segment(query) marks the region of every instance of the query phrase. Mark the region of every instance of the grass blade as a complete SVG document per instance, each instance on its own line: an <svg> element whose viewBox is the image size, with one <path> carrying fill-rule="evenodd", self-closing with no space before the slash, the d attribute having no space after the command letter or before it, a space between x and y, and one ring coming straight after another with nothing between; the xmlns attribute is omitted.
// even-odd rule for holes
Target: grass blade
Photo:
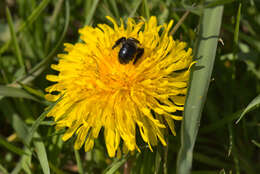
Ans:
<svg viewBox="0 0 260 174"><path fill-rule="evenodd" d="M30 143L32 139L34 134L41 123L45 118L49 111L64 97L62 96L54 103L53 103L46 109L45 110L38 118L33 124L31 127L31 128L26 138L26 143L28 144Z"/></svg>
<svg viewBox="0 0 260 174"><path fill-rule="evenodd" d="M236 124L242 119L245 114L254 109L260 106L260 95L257 96L257 97L252 100L244 110L237 121L236 120Z"/></svg>
<svg viewBox="0 0 260 174"><path fill-rule="evenodd" d="M138 0L140 1L136 2L134 7L129 16L130 17L134 17L134 16L136 13L142 2L142 0Z"/></svg>
<svg viewBox="0 0 260 174"><path fill-rule="evenodd" d="M159 149L157 149L155 159L155 165L154 163L155 167L154 171L156 171L153 173L158 174L159 172L160 166L162 159L160 154ZM165 163L164 163L165 165L167 164ZM167 166L166 167L167 169Z"/></svg>
<svg viewBox="0 0 260 174"><path fill-rule="evenodd" d="M10 119L11 121L12 126L14 129L18 137L22 140L25 145L29 143L26 143L26 138L28 134L29 130L29 129L27 126L19 116L15 113L14 112ZM30 150L26 145L24 148L24 153L25 151L26 155L22 155L22 156L16 166L11 173L14 174L18 174L22 168L27 174L31 173L30 170L32 154ZM7 106L6 108L8 108Z"/></svg>
<svg viewBox="0 0 260 174"><path fill-rule="evenodd" d="M50 19L49 29L48 29L49 31L46 38L45 45L45 54L48 53L50 46L51 38L52 34L51 30L52 31L54 27L54 25L56 22L57 18L60 13L62 8L61 8L63 4L64 1L62 0L58 0L55 5L55 7L53 11L52 15Z"/></svg>
<svg viewBox="0 0 260 174"><path fill-rule="evenodd" d="M86 14L84 15L86 15L86 19L84 25L90 25L90 23L93 17L96 10L97 6L99 2L99 0L94 0L94 2L92 4L91 8L88 10L86 10Z"/></svg>
<svg viewBox="0 0 260 174"><path fill-rule="evenodd" d="M22 57L21 51L19 45L17 41L16 32L15 33L12 17L10 11L8 7L6 7L6 14L9 27L12 40L14 45L16 56L18 60L18 62L23 71L24 72L25 72L25 68L24 61Z"/></svg>
<svg viewBox="0 0 260 174"><path fill-rule="evenodd" d="M236 0L216 0L206 5L206 8L209 8L217 6L226 4L234 2Z"/></svg>
<svg viewBox="0 0 260 174"><path fill-rule="evenodd" d="M37 98L32 95L31 95L23 90L18 88L13 87L1 86L0 84L0 100L4 97L16 97L29 99L40 102Z"/></svg>
<svg viewBox="0 0 260 174"><path fill-rule="evenodd" d="M191 11L187 10L180 19L179 19L177 24L175 25L174 26L172 30L169 35L174 35L174 34L183 23L185 19L186 19L190 12ZM194 4L191 6L194 7Z"/></svg>
<svg viewBox="0 0 260 174"><path fill-rule="evenodd" d="M20 78L16 79L14 83L18 81L19 81L24 84L28 83L35 79L40 73L42 73L45 68L50 64L52 59L56 53L56 52L62 43L63 40L65 36L68 29L69 24L70 10L70 6L69 1L66 1L65 5L66 9L65 20L64 29L60 37L60 38L57 43L51 51L47 56L47 57L32 68L29 72L27 76L24 76Z"/></svg>
<svg viewBox="0 0 260 174"><path fill-rule="evenodd" d="M46 152L44 143L40 140L35 140L33 144L34 144L36 153L38 158L44 174L50 174L50 170L48 162L48 160ZM38 133L36 133L34 137L40 139L40 137Z"/></svg>
<svg viewBox="0 0 260 174"><path fill-rule="evenodd" d="M259 148L260 148L260 143L254 140L250 141Z"/></svg>
<svg viewBox="0 0 260 174"><path fill-rule="evenodd" d="M31 94L44 99L44 94L41 90L37 90L27 85L20 83L19 83L22 88L30 94Z"/></svg>
<svg viewBox="0 0 260 174"><path fill-rule="evenodd" d="M4 174L8 174L7 168L6 170L2 164L0 164L0 172L2 172Z"/></svg>
<svg viewBox="0 0 260 174"><path fill-rule="evenodd" d="M49 164L51 169L53 172L53 173L58 174L68 174L66 173L60 169L58 169L60 168L56 166L50 162Z"/></svg>
<svg viewBox="0 0 260 174"><path fill-rule="evenodd" d="M34 9L30 16L26 19L26 21L21 24L18 28L18 31L16 32L20 32L25 28L31 25L32 22L36 20L48 4L50 0L43 0L39 5L38 7ZM7 41L0 49L0 55L6 51L9 47L11 43L11 40Z"/></svg>
<svg viewBox="0 0 260 174"><path fill-rule="evenodd" d="M216 121L215 122L205 126L201 129L200 128L200 133L201 133L205 134L213 131L217 131L219 129L223 129L224 126L228 124L233 122L233 120L236 120L240 115L242 111L240 110L236 112L231 115L225 115L223 118Z"/></svg>
<svg viewBox="0 0 260 174"><path fill-rule="evenodd" d="M111 1L112 8L116 16L116 18L120 18L119 11L117 5L116 0L111 0L110 3Z"/></svg>
<svg viewBox="0 0 260 174"><path fill-rule="evenodd" d="M18 135L22 140L26 146L30 147L30 143L34 135L39 136L36 130L44 119L47 113L60 101L62 97L61 96L58 100L47 108L34 123L31 128L28 128L24 122L16 115L15 116L12 124ZM43 174L50 174L48 161L45 148L43 143L41 142L34 142L34 143L39 160L43 170L45 170ZM17 165L17 166L12 173L18 173L21 169L22 168L28 173L30 173L30 169L29 167L31 163L31 154L30 150L26 147L25 148L25 153L27 153L30 155L23 155L20 161L21 165Z"/></svg>
<svg viewBox="0 0 260 174"><path fill-rule="evenodd" d="M2 146L16 154L21 156L22 155L26 154L23 150L18 147L17 147L14 145L5 140L1 135L0 138L0 146Z"/></svg>
<svg viewBox="0 0 260 174"><path fill-rule="evenodd" d="M77 164L79 174L84 174L84 171L82 163L80 156L79 151L74 149L74 152Z"/></svg>
<svg viewBox="0 0 260 174"><path fill-rule="evenodd" d="M221 160L210 157L212 156L207 156L203 154L199 153L195 153L193 154L194 156L194 160L196 160L203 164L207 165L208 166L212 166L218 168L224 167L227 168L230 166L226 161L224 162Z"/></svg>
<svg viewBox="0 0 260 174"><path fill-rule="evenodd" d="M114 173L126 162L127 158L120 158L122 159L118 159L110 165L107 169L108 170L105 170L104 174L113 174Z"/></svg>
<svg viewBox="0 0 260 174"><path fill-rule="evenodd" d="M150 17L150 13L147 0L143 0L142 4L143 2L142 6L143 4L143 17L144 15L146 19L149 19Z"/></svg>
<svg viewBox="0 0 260 174"><path fill-rule="evenodd" d="M236 22L234 36L234 41L236 47L238 45L239 31L240 20L241 12L241 8L242 4L240 2L239 5L238 9Z"/></svg>
<svg viewBox="0 0 260 174"><path fill-rule="evenodd" d="M198 43L198 47L195 56L197 58L199 58L195 67L199 68L199 70L195 71L191 74L191 78L190 87L186 102L186 106L184 112L184 118L182 123L181 134L181 147L179 151L177 162L177 174L189 174L192 166L193 150L196 138L198 132L201 114L206 97L213 67L220 28L222 17L223 10L223 6L216 6L218 7L205 9L201 21L199 38Z"/></svg>

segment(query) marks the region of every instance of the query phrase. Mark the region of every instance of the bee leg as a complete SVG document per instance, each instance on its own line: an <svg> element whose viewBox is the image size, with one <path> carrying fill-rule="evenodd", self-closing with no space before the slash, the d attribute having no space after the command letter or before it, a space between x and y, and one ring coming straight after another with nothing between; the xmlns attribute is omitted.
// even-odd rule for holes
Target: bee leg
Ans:
<svg viewBox="0 0 260 174"><path fill-rule="evenodd" d="M142 56L144 52L144 48L137 48L136 58L135 59L133 63L134 65L138 60L141 56Z"/></svg>
<svg viewBox="0 0 260 174"><path fill-rule="evenodd" d="M113 49L119 45L120 43L125 42L126 42L126 38L124 37L122 37L116 41L114 46L111 48Z"/></svg>

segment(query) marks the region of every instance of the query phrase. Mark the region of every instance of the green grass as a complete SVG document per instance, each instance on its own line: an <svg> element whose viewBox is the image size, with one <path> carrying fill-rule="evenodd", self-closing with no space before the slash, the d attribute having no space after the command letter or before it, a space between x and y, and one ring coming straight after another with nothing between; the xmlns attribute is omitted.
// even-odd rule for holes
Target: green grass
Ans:
<svg viewBox="0 0 260 174"><path fill-rule="evenodd" d="M214 65L216 51L222 18L223 10L223 6L216 6L218 7L204 9L201 19L197 44L197 49L193 51L195 51L195 58L198 59L195 67L193 67L194 70L190 78L190 84L189 93L186 102L186 106L184 112L184 118L182 123L181 136L181 147L178 155L177 172L178 173L188 174L191 168L192 161L193 157L192 153L198 132L200 124L201 115L206 98L208 89L210 83L212 70Z"/></svg>
<svg viewBox="0 0 260 174"><path fill-rule="evenodd" d="M63 174L74 173L119 173L148 174L152 173L203 174L260 174L259 158L260 152L260 120L259 116L260 70L260 2L256 0L233 0L189 1L179 0L175 1L163 0L77 0L73 1L65 0L52 1L48 0L25 0L15 1L0 1L0 151L0 173L28 173L51 173ZM176 24L188 10L189 14L174 33L173 37L187 42L189 47L193 48L194 57L198 63L193 67L189 94L184 113L184 120L176 123L177 137L169 134L167 139L168 145L166 149L161 145L154 147L154 153L143 146L141 153L136 153L112 159L108 157L102 135L95 145L94 149L86 154L83 149L77 151L73 149L73 139L63 143L61 137L64 132L55 130L53 120L45 117L48 111L47 106L51 107L56 104L51 104L43 99L44 89L50 84L45 78L46 74L54 73L49 67L51 63L57 62L57 54L63 52L63 42L75 43L79 40L78 29L86 25L95 26L99 23L109 23L104 16L110 15L118 20L141 16L146 18L156 15L160 24L174 19ZM130 167L127 172L126 166Z"/></svg>

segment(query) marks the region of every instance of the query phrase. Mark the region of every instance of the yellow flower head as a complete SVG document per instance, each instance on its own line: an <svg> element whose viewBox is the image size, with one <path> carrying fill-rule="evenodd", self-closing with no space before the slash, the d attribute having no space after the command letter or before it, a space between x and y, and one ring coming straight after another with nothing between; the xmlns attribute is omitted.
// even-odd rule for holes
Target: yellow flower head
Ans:
<svg viewBox="0 0 260 174"><path fill-rule="evenodd" d="M94 141L98 136L101 129L103 127L105 141L108 153L110 157L115 156L116 150L119 148L121 139L126 150L132 151L136 149L139 150L136 141L136 131L139 131L144 142L148 144L149 148L152 150L151 146L157 145L158 140L164 145L166 145L164 134L166 126L170 128L173 134L175 134L173 120L181 120L183 117L173 114L177 111L183 111L184 105L190 70L189 70L192 63L191 48L185 50L186 43L178 41L174 41L172 37L168 35L170 29L173 24L172 20L168 24L158 25L156 17L152 17L147 21L142 21L137 23L131 18L128 19L126 29L122 21L119 27L113 18L107 17L114 24L113 28L105 24L100 24L95 28L87 26L79 30L83 43L69 44L65 44L65 51L68 53L57 55L60 59L58 64L51 66L53 69L59 71L59 75L47 75L48 80L56 83L46 89L46 98L51 101L56 101L59 97L63 96L60 102L57 103L48 114L48 116L53 116L56 123L56 128L67 128L63 138L64 141L68 140L74 133L77 137L74 146L75 149L79 149L84 145L85 151L91 150L94 145ZM122 64L119 60L119 52L123 44L113 47L118 39L123 37L136 39L136 49L140 48L144 50L143 54L137 59L135 54L130 62Z"/></svg>

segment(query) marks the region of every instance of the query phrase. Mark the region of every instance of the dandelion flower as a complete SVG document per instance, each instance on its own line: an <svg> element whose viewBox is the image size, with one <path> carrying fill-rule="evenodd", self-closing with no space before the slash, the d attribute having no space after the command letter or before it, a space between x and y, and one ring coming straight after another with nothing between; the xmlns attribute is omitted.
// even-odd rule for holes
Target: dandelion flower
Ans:
<svg viewBox="0 0 260 174"><path fill-rule="evenodd" d="M61 100L52 108L48 115L54 117L57 129L67 128L62 138L65 142L75 134L76 138L74 145L75 150L84 146L86 152L93 148L95 139L97 139L101 130L104 132L104 137L108 155L111 157L115 156L116 152L121 146L128 151L139 150L136 140L136 133L139 131L144 142L151 149L160 142L165 146L166 142L164 136L167 126L175 136L174 124L173 120L180 120L183 118L175 113L178 111L183 111L190 70L192 63L192 52L191 48L185 49L187 43L173 40L172 36L168 35L169 31L173 24L172 20L168 24L158 25L156 17L152 17L147 21L143 20L136 23L132 18L128 19L126 26L124 26L123 20L119 26L114 19L107 17L113 24L113 28L105 24L98 24L97 27L86 26L79 30L82 42L74 44L65 43L65 48L66 54L59 54L59 63L50 67L60 73L57 75L47 75L47 80L56 83L46 88L46 99L50 101L56 101L62 96ZM112 48L116 41L122 37L129 38L133 38L139 41L138 47L145 50L138 60L133 59L127 63L120 63L118 54L123 44Z"/></svg>

